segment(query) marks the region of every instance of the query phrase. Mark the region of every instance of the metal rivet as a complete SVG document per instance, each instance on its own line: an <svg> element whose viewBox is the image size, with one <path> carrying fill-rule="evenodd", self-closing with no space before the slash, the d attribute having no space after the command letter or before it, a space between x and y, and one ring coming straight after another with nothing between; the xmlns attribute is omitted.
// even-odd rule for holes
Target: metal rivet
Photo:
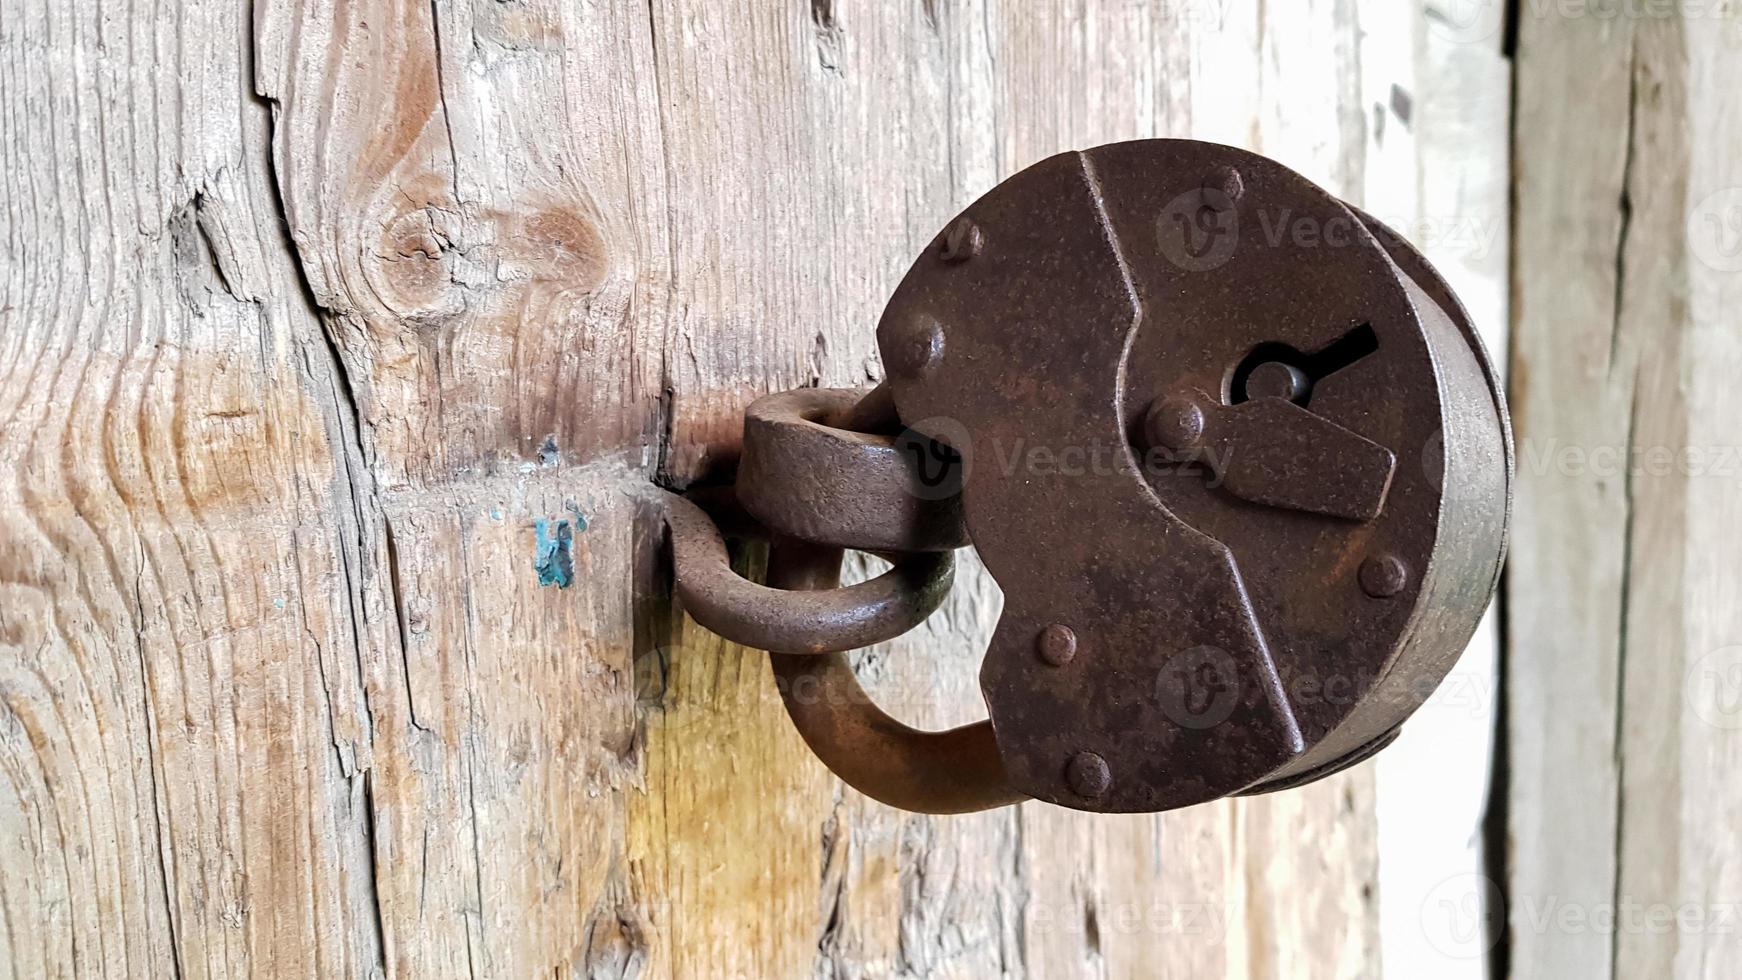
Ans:
<svg viewBox="0 0 1742 980"><path fill-rule="evenodd" d="M943 358L945 342L942 326L929 317L921 316L911 320L903 327L886 353L887 367L895 374L915 380L927 373Z"/></svg>
<svg viewBox="0 0 1742 980"><path fill-rule="evenodd" d="M1275 397L1290 401L1297 401L1306 395L1309 385L1305 373L1293 365L1276 361L1269 361L1256 366L1247 377L1245 389L1246 398Z"/></svg>
<svg viewBox="0 0 1742 980"><path fill-rule="evenodd" d="M1218 170L1205 181L1203 188L1205 192L1203 198L1205 205L1218 212L1230 210L1240 202L1245 190L1243 177L1238 170L1232 167L1225 167Z"/></svg>
<svg viewBox="0 0 1742 980"><path fill-rule="evenodd" d="M1409 570L1402 560L1393 555L1385 554L1370 557L1363 563L1359 571L1360 586L1366 594L1375 598L1390 598L1403 591L1409 580Z"/></svg>
<svg viewBox="0 0 1742 980"><path fill-rule="evenodd" d="M1165 398L1152 404L1145 417L1144 434L1150 446L1176 452L1183 452L1197 447L1203 437L1205 422L1203 410L1189 398Z"/></svg>
<svg viewBox="0 0 1742 980"><path fill-rule="evenodd" d="M1073 756L1067 765L1066 776L1071 790L1079 796L1093 798L1103 795L1110 786L1111 780L1109 767L1105 760L1097 754L1089 751L1082 751Z"/></svg>
<svg viewBox="0 0 1742 980"><path fill-rule="evenodd" d="M1052 624L1042 629L1037 638L1037 649L1042 660L1055 667L1063 666L1073 659L1077 650L1077 640L1073 630L1062 624Z"/></svg>
<svg viewBox="0 0 1742 980"><path fill-rule="evenodd" d="M984 234L977 224L965 215L954 220L945 231L943 245L940 254L944 261L955 263L966 261L979 253L984 243Z"/></svg>

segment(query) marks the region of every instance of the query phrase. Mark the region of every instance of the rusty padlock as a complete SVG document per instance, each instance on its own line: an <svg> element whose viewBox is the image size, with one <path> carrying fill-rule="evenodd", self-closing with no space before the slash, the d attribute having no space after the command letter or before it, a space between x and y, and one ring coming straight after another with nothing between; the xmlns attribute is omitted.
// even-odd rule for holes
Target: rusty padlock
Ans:
<svg viewBox="0 0 1742 980"><path fill-rule="evenodd" d="M734 576L715 525L689 502L670 508L679 593L697 620L729 638L771 650L790 714L819 758L857 788L896 807L954 813L1035 798L1087 811L1153 811L1302 784L1358 762L1385 746L1456 661L1495 590L1505 549L1513 462L1504 395L1465 311L1428 261L1392 231L1278 163L1238 149L1186 140L1146 140L1057 155L1010 177L956 217L919 257L888 303L876 333L889 378L875 393L803 391L771 396L750 407L736 496L773 535L767 588ZM843 651L898 634L927 616L949 588L949 550L971 542L1006 598L980 674L990 720L941 734L915 731L882 713L860 690ZM896 562L881 579L838 590L840 548L874 551Z"/></svg>

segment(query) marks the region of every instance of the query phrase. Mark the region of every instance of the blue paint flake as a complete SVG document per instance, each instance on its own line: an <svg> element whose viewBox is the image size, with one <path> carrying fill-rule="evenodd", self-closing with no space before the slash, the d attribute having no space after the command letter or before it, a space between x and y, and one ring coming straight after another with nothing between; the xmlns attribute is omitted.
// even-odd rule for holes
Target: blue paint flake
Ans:
<svg viewBox="0 0 1742 980"><path fill-rule="evenodd" d="M573 564L572 549L573 527L568 519L559 519L553 522L542 518L535 521L535 559L533 566L538 575L540 586L555 585L566 590L573 582Z"/></svg>

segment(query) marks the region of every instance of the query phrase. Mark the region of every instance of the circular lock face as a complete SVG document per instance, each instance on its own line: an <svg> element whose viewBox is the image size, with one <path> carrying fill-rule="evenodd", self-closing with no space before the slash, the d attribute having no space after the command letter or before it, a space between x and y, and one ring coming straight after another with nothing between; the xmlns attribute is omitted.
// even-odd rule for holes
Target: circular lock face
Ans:
<svg viewBox="0 0 1742 980"><path fill-rule="evenodd" d="M1191 141L1151 140L1058 155L1015 175L968 208L920 257L887 306L877 332L900 416L922 430L928 419L967 461L962 506L971 539L1007 599L981 675L1001 758L1015 789L1065 806L1106 811L1152 811L1306 782L1375 752L1443 677L1472 633L1497 583L1509 510L1511 451L1502 395L1466 316L1438 274L1400 238L1284 166L1241 150Z"/></svg>

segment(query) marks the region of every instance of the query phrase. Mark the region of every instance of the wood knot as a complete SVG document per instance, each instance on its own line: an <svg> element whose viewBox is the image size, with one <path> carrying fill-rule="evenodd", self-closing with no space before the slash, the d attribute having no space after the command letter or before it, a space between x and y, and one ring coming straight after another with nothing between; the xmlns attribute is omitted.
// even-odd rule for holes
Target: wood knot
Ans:
<svg viewBox="0 0 1742 980"><path fill-rule="evenodd" d="M385 221L371 270L370 281L385 308L394 315L410 319L427 319L454 314L465 308L461 295L462 274L458 267L463 251L458 241L460 214L431 204L399 212Z"/></svg>
<svg viewBox="0 0 1742 980"><path fill-rule="evenodd" d="M577 210L558 207L536 211L522 218L516 231L507 244L511 259L538 280L555 281L565 290L592 291L604 282L609 272L609 249L597 222Z"/></svg>

